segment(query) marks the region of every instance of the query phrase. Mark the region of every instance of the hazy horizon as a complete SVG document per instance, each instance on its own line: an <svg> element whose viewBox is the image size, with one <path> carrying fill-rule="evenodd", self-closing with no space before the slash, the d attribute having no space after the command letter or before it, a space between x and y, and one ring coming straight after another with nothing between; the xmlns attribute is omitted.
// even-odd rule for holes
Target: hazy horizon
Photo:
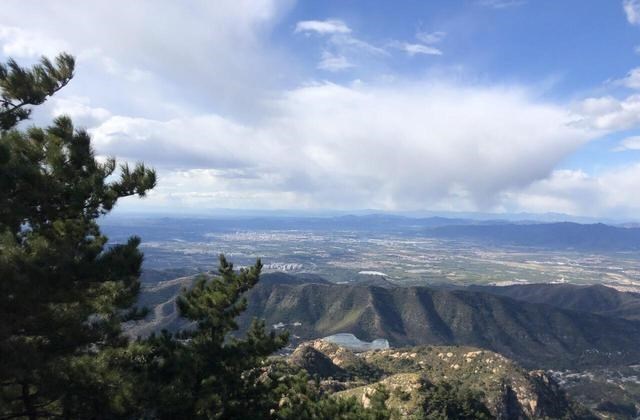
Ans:
<svg viewBox="0 0 640 420"><path fill-rule="evenodd" d="M545 213L530 213L526 212L514 213L453 212L423 211L391 211L379 209L354 209L350 210L330 209L256 209L211 208L207 209L184 209L178 210L156 209L116 209L106 218L122 218L126 217L147 218L165 217L170 218L242 218L262 217L271 218L313 218L317 217L326 218L352 216L358 217L375 216L382 216L416 218L433 218L462 219L482 221L536 222L545 223L563 222L586 223L625 224L637 224L640 219L636 218L615 218L580 216L553 212Z"/></svg>

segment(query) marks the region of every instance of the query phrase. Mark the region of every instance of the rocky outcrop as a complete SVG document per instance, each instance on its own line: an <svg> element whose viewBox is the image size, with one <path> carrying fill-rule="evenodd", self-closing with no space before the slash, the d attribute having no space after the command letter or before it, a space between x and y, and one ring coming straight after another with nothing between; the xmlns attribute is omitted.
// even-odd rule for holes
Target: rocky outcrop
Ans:
<svg viewBox="0 0 640 420"><path fill-rule="evenodd" d="M290 363L306 370L310 375L325 379L346 379L348 375L346 371L332 362L330 358L310 345L304 344L298 347L291 355L289 358Z"/></svg>
<svg viewBox="0 0 640 420"><path fill-rule="evenodd" d="M578 418L564 392L554 380L542 371L526 371L510 360L499 354L490 351L468 347L442 346L423 346L400 349L379 350L355 353L323 340L317 340L301 344L291 357L292 362L302 367L309 366L311 373L320 371L333 377L339 372L345 380L342 391L336 393L336 397L355 397L366 406L371 397L382 386L389 394L386 404L404 417L414 414L425 404L426 390L434 384L443 383L454 384L457 388L467 390L478 398L496 419Z"/></svg>

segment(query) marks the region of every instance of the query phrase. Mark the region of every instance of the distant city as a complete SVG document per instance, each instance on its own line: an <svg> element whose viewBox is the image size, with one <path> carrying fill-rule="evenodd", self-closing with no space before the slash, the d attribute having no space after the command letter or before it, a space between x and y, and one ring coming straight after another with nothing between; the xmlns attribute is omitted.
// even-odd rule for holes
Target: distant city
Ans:
<svg viewBox="0 0 640 420"><path fill-rule="evenodd" d="M534 226L544 234L534 246L522 242L517 229L531 228L531 224L463 219L433 218L414 218L386 215L324 217L198 218L157 217L139 218L116 217L103 221L103 229L112 242L123 242L131 233L141 236L145 258L144 269L159 270L186 268L198 271L214 270L217 265L217 256L222 253L239 267L251 264L261 257L265 272L310 273L317 274L334 283L349 283L364 277L381 277L396 285L432 285L443 284L460 285L483 284L500 285L538 283L606 284L621 291L640 291L640 262L635 251L640 242L640 229L605 227L614 235L633 235L625 241L610 241L627 245L612 250L588 239L593 229L602 229L601 225L566 224L561 226L580 230L565 241L559 241L562 234L557 225L540 223ZM495 235L506 227L513 230L507 238ZM487 231L480 236L473 230L479 227Z"/></svg>

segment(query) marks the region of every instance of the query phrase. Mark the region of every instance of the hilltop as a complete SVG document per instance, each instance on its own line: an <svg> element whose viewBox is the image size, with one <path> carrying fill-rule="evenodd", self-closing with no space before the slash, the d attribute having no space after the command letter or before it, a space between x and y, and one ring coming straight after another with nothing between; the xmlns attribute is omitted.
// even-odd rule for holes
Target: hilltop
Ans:
<svg viewBox="0 0 640 420"><path fill-rule="evenodd" d="M418 415L432 398L430 392L436 386L454 390L451 395L468 395L470 400L475 400L479 411L484 407L494 418L502 419L580 418L579 410L566 396L554 380L541 371L526 371L512 361L497 353L472 347L424 346L369 351L357 354L340 346L321 340L301 343L288 359L290 363L303 368L321 380L323 385L338 398L355 397L367 407L376 393L383 389L389 394L385 404L396 412L396 416L405 418Z"/></svg>

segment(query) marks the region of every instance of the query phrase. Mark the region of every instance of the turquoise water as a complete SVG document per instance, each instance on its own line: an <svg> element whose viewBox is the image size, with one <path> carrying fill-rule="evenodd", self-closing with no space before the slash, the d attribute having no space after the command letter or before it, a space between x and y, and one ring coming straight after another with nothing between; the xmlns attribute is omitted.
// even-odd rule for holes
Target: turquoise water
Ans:
<svg viewBox="0 0 640 420"><path fill-rule="evenodd" d="M353 351L364 351L386 349L391 348L387 339L377 339L370 342L363 341L359 339L354 335L349 333L339 333L323 338L324 341L330 342Z"/></svg>

